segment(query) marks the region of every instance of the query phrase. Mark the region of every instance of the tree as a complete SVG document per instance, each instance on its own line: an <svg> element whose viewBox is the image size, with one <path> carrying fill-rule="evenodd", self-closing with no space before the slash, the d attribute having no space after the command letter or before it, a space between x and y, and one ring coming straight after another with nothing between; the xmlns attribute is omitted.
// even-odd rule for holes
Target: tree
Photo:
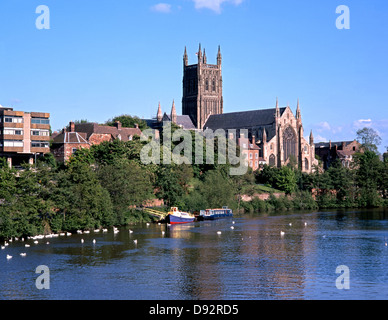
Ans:
<svg viewBox="0 0 388 320"><path fill-rule="evenodd" d="M362 148L367 151L371 151L377 153L378 153L378 147L381 143L382 139L381 138L376 131L372 128L370 128L364 127L364 128L357 131L357 140L362 144Z"/></svg>
<svg viewBox="0 0 388 320"><path fill-rule="evenodd" d="M381 167L381 162L377 154L371 151L367 150L362 154L357 154L355 157L355 164L358 169L356 175L356 181L359 189L358 193L359 193L358 201L360 206L365 207L375 207L381 205L381 196L378 191L378 178L380 173Z"/></svg>
<svg viewBox="0 0 388 320"><path fill-rule="evenodd" d="M134 117L129 115L120 115L122 116L117 116L112 119L109 120L104 124L110 126L114 126L117 121L121 122L122 127L134 128L136 123L138 125L140 130L143 130L148 128L148 127L145 121L135 116Z"/></svg>
<svg viewBox="0 0 388 320"><path fill-rule="evenodd" d="M81 163L75 163L65 171L60 172L57 177L57 182L52 194L52 200L54 201L56 209L51 221L55 223L55 227L64 230L89 229L111 225L115 222L112 204L108 191L102 187L95 173L88 164Z"/></svg>
<svg viewBox="0 0 388 320"><path fill-rule="evenodd" d="M118 161L112 164L101 166L98 170L98 177L100 182L109 193L113 206L116 217L116 223L121 224L125 224L130 207L138 206L142 205L145 200L150 200L153 196L153 188L150 175L147 171L139 166L136 162L125 159L118 159Z"/></svg>

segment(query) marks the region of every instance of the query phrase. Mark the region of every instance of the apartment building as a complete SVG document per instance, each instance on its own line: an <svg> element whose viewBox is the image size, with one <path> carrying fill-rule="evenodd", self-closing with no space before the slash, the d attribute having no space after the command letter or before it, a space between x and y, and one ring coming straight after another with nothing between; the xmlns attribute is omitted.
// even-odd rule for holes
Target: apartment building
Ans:
<svg viewBox="0 0 388 320"><path fill-rule="evenodd" d="M0 106L0 157L5 157L9 166L17 166L25 162L33 164L38 157L46 153L50 152L49 144L50 138L50 113L30 112L16 111L12 108Z"/></svg>

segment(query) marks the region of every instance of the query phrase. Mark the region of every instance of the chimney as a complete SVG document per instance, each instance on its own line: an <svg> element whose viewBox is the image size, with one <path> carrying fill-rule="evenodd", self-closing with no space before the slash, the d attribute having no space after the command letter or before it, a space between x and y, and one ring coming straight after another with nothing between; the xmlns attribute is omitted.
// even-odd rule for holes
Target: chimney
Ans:
<svg viewBox="0 0 388 320"><path fill-rule="evenodd" d="M138 127L140 126L136 123L134 124L136 129L140 128Z"/></svg>
<svg viewBox="0 0 388 320"><path fill-rule="evenodd" d="M115 123L115 127L119 130L121 130L122 126L120 121L116 121Z"/></svg>
<svg viewBox="0 0 388 320"><path fill-rule="evenodd" d="M69 124L69 132L75 132L75 123L71 121Z"/></svg>
<svg viewBox="0 0 388 320"><path fill-rule="evenodd" d="M255 135L252 135L252 144L255 145L256 143L255 139Z"/></svg>

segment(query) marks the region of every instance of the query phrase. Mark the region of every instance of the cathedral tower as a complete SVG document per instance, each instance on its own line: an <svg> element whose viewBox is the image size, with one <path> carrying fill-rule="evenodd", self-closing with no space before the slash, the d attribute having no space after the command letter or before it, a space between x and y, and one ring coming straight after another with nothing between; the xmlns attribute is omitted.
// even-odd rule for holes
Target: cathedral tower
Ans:
<svg viewBox="0 0 388 320"><path fill-rule="evenodd" d="M199 50L197 54L198 60L197 64L191 65L188 64L188 57L186 47L185 50L183 60L184 63L183 82L182 115L189 115L197 129L202 129L209 115L214 114L223 114L222 77L221 67L222 63L222 59L220 47L218 48L217 61L217 65L208 64L205 49L203 54L202 52L201 45L199 45Z"/></svg>

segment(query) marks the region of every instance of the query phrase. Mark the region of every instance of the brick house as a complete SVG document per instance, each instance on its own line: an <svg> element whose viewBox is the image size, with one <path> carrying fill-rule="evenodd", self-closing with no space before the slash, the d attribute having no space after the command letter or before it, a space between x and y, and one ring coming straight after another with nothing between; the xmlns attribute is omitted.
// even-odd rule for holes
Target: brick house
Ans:
<svg viewBox="0 0 388 320"><path fill-rule="evenodd" d="M260 168L261 163L262 165L263 159L259 154L260 150L260 149L256 143L255 138L253 135L252 139L252 143L248 138L242 137L238 138L238 143L242 149L242 153L245 157L245 161L248 166L254 171L255 171Z"/></svg>
<svg viewBox="0 0 388 320"><path fill-rule="evenodd" d="M54 137L51 150L56 160L60 162L67 162L73 153L74 154L78 149L85 148L89 148L93 145L97 145L105 141L112 141L116 139L124 141L131 141L134 136L141 136L142 132L137 125L133 128L128 128L122 127L121 123L117 121L114 126L102 126L96 123L85 123L75 124L74 122L70 122L68 127L64 128L60 133L53 133Z"/></svg>
<svg viewBox="0 0 388 320"><path fill-rule="evenodd" d="M353 140L354 141L326 142L315 143L315 154L319 156L322 161L324 170L327 170L335 160L339 159L341 161L342 165L346 167L350 167L350 165L353 161L354 154L358 152L362 152L361 148L361 144L357 141Z"/></svg>

